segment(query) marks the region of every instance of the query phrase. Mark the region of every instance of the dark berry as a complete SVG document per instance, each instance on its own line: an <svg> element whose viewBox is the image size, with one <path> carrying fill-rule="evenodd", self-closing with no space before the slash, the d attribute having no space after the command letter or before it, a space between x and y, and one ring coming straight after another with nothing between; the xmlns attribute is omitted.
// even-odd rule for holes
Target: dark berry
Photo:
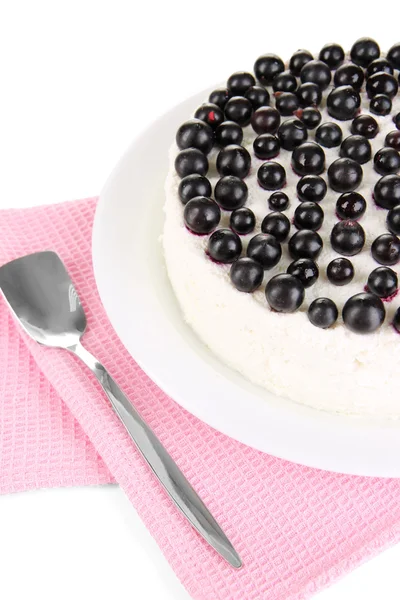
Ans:
<svg viewBox="0 0 400 600"><path fill-rule="evenodd" d="M230 226L237 234L242 235L246 235L250 233L254 230L256 222L255 216L252 210L246 207L242 207L233 211L230 217Z"/></svg>
<svg viewBox="0 0 400 600"><path fill-rule="evenodd" d="M398 43L391 47L387 54L387 59L395 69L400 69L400 44Z"/></svg>
<svg viewBox="0 0 400 600"><path fill-rule="evenodd" d="M281 58L276 55L272 54L267 54L259 57L256 61L254 65L254 70L256 77L259 81L265 85L271 85L275 76L284 71L285 67L283 62Z"/></svg>
<svg viewBox="0 0 400 600"><path fill-rule="evenodd" d="M318 202L322 201L326 194L327 190L327 185L324 179L319 176L315 175L306 175L300 179L297 184L297 193L298 197L302 202L307 201L314 202Z"/></svg>
<svg viewBox="0 0 400 600"><path fill-rule="evenodd" d="M283 149L292 151L293 150L307 140L308 135L306 126L298 119L294 118L290 118L283 122L279 127L278 132L278 136L281 146Z"/></svg>
<svg viewBox="0 0 400 600"><path fill-rule="evenodd" d="M209 166L207 157L199 150L195 148L189 148L179 152L176 157L175 162L175 169L179 176L182 178L192 174L206 175Z"/></svg>
<svg viewBox="0 0 400 600"><path fill-rule="evenodd" d="M275 157L279 154L280 146L279 141L277 137L269 133L265 133L260 135L256 137L253 143L253 147L255 155L260 159L270 159Z"/></svg>
<svg viewBox="0 0 400 600"><path fill-rule="evenodd" d="M216 202L206 197L199 196L188 201L184 209L184 221L188 229L197 234L202 235L211 233L217 226L220 220L221 214L220 209Z"/></svg>
<svg viewBox="0 0 400 600"><path fill-rule="evenodd" d="M330 186L333 190L342 193L355 190L361 183L363 176L362 167L354 160L347 158L339 158L330 165L328 169L328 178Z"/></svg>
<svg viewBox="0 0 400 600"><path fill-rule="evenodd" d="M313 56L310 52L306 50L300 49L294 53L290 59L289 64L289 68L292 74L299 77L302 67L309 61L313 60Z"/></svg>
<svg viewBox="0 0 400 600"><path fill-rule="evenodd" d="M338 147L341 143L343 135L340 126L332 122L328 122L319 126L316 132L315 140L322 146L328 148Z"/></svg>
<svg viewBox="0 0 400 600"><path fill-rule="evenodd" d="M306 63L302 68L300 74L301 83L305 83L309 82L314 83L319 86L321 90L325 90L329 85L331 81L331 72L328 66L323 62L319 60L313 60Z"/></svg>
<svg viewBox="0 0 400 600"><path fill-rule="evenodd" d="M270 101L270 96L268 90L264 87L253 85L246 91L245 96L251 103L254 111L262 106L268 106Z"/></svg>
<svg viewBox="0 0 400 600"><path fill-rule="evenodd" d="M385 139L385 146L391 147L398 151L400 151L400 131L395 130L388 133Z"/></svg>
<svg viewBox="0 0 400 600"><path fill-rule="evenodd" d="M363 37L356 41L352 47L350 52L351 60L356 64L364 68L368 67L369 64L374 60L378 59L380 55L380 49L377 43L372 39L367 37Z"/></svg>
<svg viewBox="0 0 400 600"><path fill-rule="evenodd" d="M395 330L400 333L400 308L398 308L394 315L392 324Z"/></svg>
<svg viewBox="0 0 400 600"><path fill-rule="evenodd" d="M309 82L307 83L301 84L297 90L296 94L299 100L299 104L303 107L312 106L318 106L322 99L322 92L318 85L314 83Z"/></svg>
<svg viewBox="0 0 400 600"><path fill-rule="evenodd" d="M242 257L233 263L230 270L230 277L231 281L238 291L250 293L259 288L263 280L264 274L263 267L256 261L247 257Z"/></svg>
<svg viewBox="0 0 400 600"><path fill-rule="evenodd" d="M246 72L237 72L232 74L229 78L227 82L227 87L230 91L233 96L243 96L250 87L255 85L255 80L254 76L250 73Z"/></svg>
<svg viewBox="0 0 400 600"><path fill-rule="evenodd" d="M396 273L388 267L378 267L371 272L368 278L367 286L370 292L381 298L387 298L395 293L398 288L398 278Z"/></svg>
<svg viewBox="0 0 400 600"><path fill-rule="evenodd" d="M268 270L277 265L281 258L282 252L281 245L273 235L261 233L253 237L250 241L247 248L247 256L255 260L262 265L264 270Z"/></svg>
<svg viewBox="0 0 400 600"><path fill-rule="evenodd" d="M240 208L244 205L247 199L248 191L246 183L241 179L232 175L222 177L217 183L214 192L215 199L221 208L230 211Z"/></svg>
<svg viewBox="0 0 400 600"><path fill-rule="evenodd" d="M279 191L272 193L268 200L268 205L271 210L276 211L283 211L287 209L289 205L289 198L284 192Z"/></svg>
<svg viewBox="0 0 400 600"><path fill-rule="evenodd" d="M393 117L393 121L397 129L400 129L400 112Z"/></svg>
<svg viewBox="0 0 400 600"><path fill-rule="evenodd" d="M317 265L313 260L307 258L304 258L293 261L287 268L287 273L291 274L299 279L305 288L311 287L317 280L319 276L319 269Z"/></svg>
<svg viewBox="0 0 400 600"><path fill-rule="evenodd" d="M302 202L298 207L297 205L294 215L294 225L299 229L306 229L316 231L321 228L324 218L324 213L320 205L314 202Z"/></svg>
<svg viewBox="0 0 400 600"><path fill-rule="evenodd" d="M309 258L315 260L321 252L323 247L323 243L319 234L315 231L302 229L296 232L290 239L288 245L289 252L292 258L296 260L300 258Z"/></svg>
<svg viewBox="0 0 400 600"><path fill-rule="evenodd" d="M265 292L267 301L272 309L278 312L289 313L295 312L300 307L304 300L304 287L300 280L294 276L289 274L280 274L271 278L267 284Z"/></svg>
<svg viewBox="0 0 400 600"><path fill-rule="evenodd" d="M367 80L366 89L369 98L372 98L377 95L384 95L393 98L397 94L398 90L398 83L394 77L388 73L378 72L373 75Z"/></svg>
<svg viewBox="0 0 400 600"><path fill-rule="evenodd" d="M318 175L324 171L325 165L325 153L321 146L314 142L306 142L295 148L292 154L291 165L296 174L303 176L309 174Z"/></svg>
<svg viewBox="0 0 400 600"><path fill-rule="evenodd" d="M359 93L350 86L341 86L333 89L329 94L327 100L327 109L329 114L334 118L341 121L353 119L356 115L360 107L361 101Z"/></svg>
<svg viewBox="0 0 400 600"><path fill-rule="evenodd" d="M277 190L282 188L286 183L286 173L284 167L278 163L273 161L269 161L262 164L258 170L257 176L259 185L267 190Z"/></svg>
<svg viewBox="0 0 400 600"><path fill-rule="evenodd" d="M375 60L370 63L366 70L366 75L368 79L370 77L376 73L383 72L388 73L392 75L393 73L393 68L389 61L383 58L380 58Z"/></svg>
<svg viewBox="0 0 400 600"><path fill-rule="evenodd" d="M209 125L198 119L191 119L180 126L176 135L176 141L179 149L196 148L208 155L213 145L214 139L213 129Z"/></svg>
<svg viewBox="0 0 400 600"><path fill-rule="evenodd" d="M343 308L342 314L345 325L352 331L356 333L363 334L371 333L377 330L383 324L385 317L385 309L382 300L376 296L370 293L359 293L348 299Z"/></svg>
<svg viewBox="0 0 400 600"><path fill-rule="evenodd" d="M198 174L192 174L187 176L182 179L179 185L178 190L179 197L183 204L185 204L190 200L195 197L200 196L211 197L212 189L210 181L205 177Z"/></svg>
<svg viewBox="0 0 400 600"><path fill-rule="evenodd" d="M252 127L257 134L268 133L274 134L278 129L280 124L281 118L279 112L275 108L269 107L261 107L254 112L252 116L251 121Z"/></svg>
<svg viewBox="0 0 400 600"><path fill-rule="evenodd" d="M229 99L225 106L225 114L227 119L233 121L241 126L247 126L250 122L253 110L251 102L247 98L240 96L234 96Z"/></svg>
<svg viewBox="0 0 400 600"><path fill-rule="evenodd" d="M211 235L208 241L207 250L208 255L215 261L221 263L228 264L232 263L239 258L242 250L242 243L238 235L230 229L218 229Z"/></svg>
<svg viewBox="0 0 400 600"><path fill-rule="evenodd" d="M345 55L343 48L339 45L334 43L327 43L321 50L319 54L319 59L328 65L330 69L335 69L344 61Z"/></svg>
<svg viewBox="0 0 400 600"><path fill-rule="evenodd" d="M197 109L194 116L208 124L212 129L216 129L224 120L224 113L222 109L218 106L214 104L209 103L205 103Z"/></svg>
<svg viewBox="0 0 400 600"><path fill-rule="evenodd" d="M276 97L275 104L276 108L282 116L289 116L293 114L297 110L299 106L299 102L296 94L289 92L277 92Z"/></svg>
<svg viewBox="0 0 400 600"><path fill-rule="evenodd" d="M311 323L315 326L324 329L331 327L337 320L338 316L338 310L336 305L331 299L327 298L318 298L313 301L309 307L308 312L308 317Z"/></svg>
<svg viewBox="0 0 400 600"><path fill-rule="evenodd" d="M358 222L350 220L344 220L335 224L332 230L330 238L331 245L334 251L345 256L353 256L359 253L363 249L365 242L365 233L363 228Z"/></svg>
<svg viewBox="0 0 400 600"><path fill-rule="evenodd" d="M400 177L394 173L389 175L386 175L379 179L374 188L374 199L376 204L382 208L391 209L400 204Z"/></svg>
<svg viewBox="0 0 400 600"><path fill-rule="evenodd" d="M351 86L355 91L360 91L364 81L364 73L362 69L358 66L352 63L348 63L340 66L335 73L334 78L334 83L335 87L347 86Z"/></svg>
<svg viewBox="0 0 400 600"><path fill-rule="evenodd" d="M230 91L226 88L218 88L211 92L210 96L209 97L209 102L218 106L223 110L227 101L232 95Z"/></svg>
<svg viewBox="0 0 400 600"><path fill-rule="evenodd" d="M243 138L243 131L241 127L236 123L232 121L226 121L219 125L215 131L215 142L220 146L224 147L228 145L241 145Z"/></svg>
<svg viewBox="0 0 400 600"><path fill-rule="evenodd" d="M364 164L371 160L372 152L371 144L366 137L359 135L351 135L344 140L341 145L340 150L340 156L346 158L350 158L354 160L360 164Z"/></svg>
<svg viewBox="0 0 400 600"><path fill-rule="evenodd" d="M387 215L386 224L389 231L396 236L400 235L400 204L390 210Z"/></svg>
<svg viewBox="0 0 400 600"><path fill-rule="evenodd" d="M274 79L272 84L274 92L294 92L297 88L297 81L295 76L289 71L284 71L284 72L277 74Z"/></svg>
<svg viewBox="0 0 400 600"><path fill-rule="evenodd" d="M353 121L351 127L351 132L357 135L361 135L368 139L371 139L375 138L379 130L379 126L376 120L372 116L363 114L356 117Z"/></svg>
<svg viewBox="0 0 400 600"><path fill-rule="evenodd" d="M315 107L305 107L304 109L300 109L296 111L296 115L305 125L309 130L315 129L321 122L322 116L319 110Z"/></svg>
<svg viewBox="0 0 400 600"><path fill-rule="evenodd" d="M284 242L287 238L290 230L290 222L288 218L283 213L276 211L277 212L272 212L265 216L262 222L261 229L263 233L273 235L276 239L280 243Z"/></svg>
<svg viewBox="0 0 400 600"><path fill-rule="evenodd" d="M380 94L373 97L370 102L370 111L380 116L385 116L391 113L392 107L392 102L389 97L385 95Z"/></svg>
<svg viewBox="0 0 400 600"><path fill-rule="evenodd" d="M398 152L394 149L389 147L385 147L377 151L374 158L374 168L379 174L384 175L395 173L400 169L400 156Z"/></svg>
<svg viewBox="0 0 400 600"><path fill-rule="evenodd" d="M333 285L338 286L342 286L346 285L352 281L354 277L354 269L353 265L349 259L345 258L336 258L329 263L327 269L327 276L329 280Z"/></svg>
<svg viewBox="0 0 400 600"><path fill-rule="evenodd" d="M371 249L371 253L374 259L380 264L390 266L397 264L400 258L400 240L394 235L390 233L386 233L377 237L372 244Z"/></svg>
<svg viewBox="0 0 400 600"><path fill-rule="evenodd" d="M353 191L342 194L338 199L336 205L336 212L339 218L346 220L349 219L355 221L361 218L366 211L367 203L362 195L358 193Z"/></svg>
<svg viewBox="0 0 400 600"><path fill-rule="evenodd" d="M221 176L230 175L234 175L240 178L243 178L247 176L250 170L251 164L251 159L250 155L246 149L238 145L228 145L219 152L216 163L217 169Z"/></svg>

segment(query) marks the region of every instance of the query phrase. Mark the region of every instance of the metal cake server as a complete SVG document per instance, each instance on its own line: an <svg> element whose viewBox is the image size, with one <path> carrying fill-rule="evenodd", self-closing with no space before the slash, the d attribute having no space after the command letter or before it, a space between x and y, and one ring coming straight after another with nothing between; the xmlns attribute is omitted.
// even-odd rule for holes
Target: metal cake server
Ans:
<svg viewBox="0 0 400 600"><path fill-rule="evenodd" d="M0 268L0 287L10 307L26 332L36 341L43 345L65 349L73 353L85 363L98 379L113 408L140 452L175 504L201 536L231 565L236 568L241 568L241 559L218 524L161 443L141 417L106 370L80 343L86 327L86 318L77 293L66 269L58 255L50 251L31 254L10 262Z"/></svg>

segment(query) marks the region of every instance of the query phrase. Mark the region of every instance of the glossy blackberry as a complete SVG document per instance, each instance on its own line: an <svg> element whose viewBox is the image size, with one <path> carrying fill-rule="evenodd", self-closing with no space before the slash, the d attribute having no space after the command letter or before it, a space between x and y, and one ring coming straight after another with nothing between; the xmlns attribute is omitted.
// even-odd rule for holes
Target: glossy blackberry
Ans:
<svg viewBox="0 0 400 600"><path fill-rule="evenodd" d="M364 164L371 160L372 152L371 144L366 137L359 135L351 135L344 140L341 145L340 150L340 157L349 158L356 161L360 164Z"/></svg>
<svg viewBox="0 0 400 600"><path fill-rule="evenodd" d="M327 122L319 126L316 132L315 138L317 143L327 148L331 148L336 147L341 145L343 135L341 128L335 123L331 122Z"/></svg>
<svg viewBox="0 0 400 600"><path fill-rule="evenodd" d="M262 265L264 270L268 270L277 265L281 258L282 252L281 245L273 235L261 233L252 238L249 243L247 249L247 256L255 260Z"/></svg>
<svg viewBox="0 0 400 600"><path fill-rule="evenodd" d="M376 41L372 39L367 37L363 37L356 41L352 47L350 52L351 60L356 64L364 68L368 67L369 64L380 57L380 50L379 46Z"/></svg>
<svg viewBox="0 0 400 600"><path fill-rule="evenodd" d="M371 249L371 253L374 259L381 265L390 266L397 264L400 259L400 241L398 237L390 233L386 233L377 237L372 244Z"/></svg>
<svg viewBox="0 0 400 600"><path fill-rule="evenodd" d="M218 106L223 110L227 101L232 95L230 91L226 88L218 88L211 92L210 96L209 97L209 102Z"/></svg>
<svg viewBox="0 0 400 600"><path fill-rule="evenodd" d="M246 91L245 96L252 104L253 110L256 110L261 107L269 105L270 99L270 95L267 89L263 87L255 85L256 86L252 86Z"/></svg>
<svg viewBox="0 0 400 600"><path fill-rule="evenodd" d="M386 95L378 94L371 99L370 104L370 110L371 112L380 116L385 116L391 113L392 107L392 102L390 98Z"/></svg>
<svg viewBox="0 0 400 600"><path fill-rule="evenodd" d="M315 231L302 229L296 232L290 239L288 245L289 252L291 257L296 260L300 258L308 258L315 260L321 252L323 247L323 242L319 234Z"/></svg>
<svg viewBox="0 0 400 600"><path fill-rule="evenodd" d="M355 191L342 194L338 199L336 205L336 210L337 216L341 219L345 220L349 219L355 221L360 219L364 214L366 210L367 204L363 196Z"/></svg>
<svg viewBox="0 0 400 600"><path fill-rule="evenodd" d="M306 201L301 203L300 205L296 207L294 215L294 224L297 229L305 229L313 231L317 231L321 228L324 218L324 214L323 210L320 205L314 202L310 202Z"/></svg>
<svg viewBox="0 0 400 600"><path fill-rule="evenodd" d="M178 190L178 194L180 199L183 204L185 204L190 200L195 197L200 196L211 197L212 189L210 181L205 177L201 175L197 174L192 174L183 178L179 184Z"/></svg>
<svg viewBox="0 0 400 600"><path fill-rule="evenodd" d="M335 191L342 193L346 192L353 191L360 185L363 177L362 167L354 160L347 158L339 158L330 165L328 169L328 178L330 187Z"/></svg>
<svg viewBox="0 0 400 600"><path fill-rule="evenodd" d="M331 81L331 72L328 66L323 62L319 60L313 60L306 63L302 68L300 74L300 78L302 83L314 83L319 86L320 90L325 90L329 85Z"/></svg>
<svg viewBox="0 0 400 600"><path fill-rule="evenodd" d="M397 43L390 48L387 54L387 60L390 62L394 69L400 69L400 44L398 43Z"/></svg>
<svg viewBox="0 0 400 600"><path fill-rule="evenodd" d="M383 324L385 317L385 309L381 299L370 293L359 293L348 299L343 308L342 315L345 326L355 333L362 334L366 334L374 332Z"/></svg>
<svg viewBox="0 0 400 600"><path fill-rule="evenodd" d="M215 104L209 103L205 103L197 109L194 116L208 124L212 129L216 129L224 120L224 112L220 107Z"/></svg>
<svg viewBox="0 0 400 600"><path fill-rule="evenodd" d="M280 243L284 242L287 238L289 234L290 228L290 222L288 218L281 212L275 211L277 212L272 212L265 216L262 222L261 229L262 233L273 235L276 239Z"/></svg>
<svg viewBox="0 0 400 600"><path fill-rule="evenodd" d="M280 145L279 141L277 137L269 133L265 133L260 135L256 137L253 143L253 149L255 154L257 158L265 160L270 159L276 157L279 153L280 149Z"/></svg>
<svg viewBox="0 0 400 600"><path fill-rule="evenodd" d="M327 43L321 50L319 54L319 60L320 60L327 64L330 69L336 69L344 61L345 55L343 48L339 45L334 43Z"/></svg>
<svg viewBox="0 0 400 600"><path fill-rule="evenodd" d="M368 78L376 73L383 72L393 75L393 68L391 64L388 60L383 58L379 58L371 62L368 66L366 70L366 77Z"/></svg>
<svg viewBox="0 0 400 600"><path fill-rule="evenodd" d="M207 246L207 254L216 262L226 264L230 264L239 258L242 250L242 243L238 235L230 229L217 229L210 237Z"/></svg>
<svg viewBox="0 0 400 600"><path fill-rule="evenodd" d="M389 147L385 147L377 151L374 157L374 168L379 174L384 175L395 173L400 170L400 156L398 152L394 149Z"/></svg>
<svg viewBox="0 0 400 600"><path fill-rule="evenodd" d="M305 107L304 109L300 109L296 111L296 115L305 125L308 130L315 129L320 123L322 119L322 116L319 110L315 107Z"/></svg>
<svg viewBox="0 0 400 600"><path fill-rule="evenodd" d="M305 142L293 150L291 163L292 167L296 174L303 176L309 174L318 175L324 171L325 165L325 153L321 146L314 142Z"/></svg>
<svg viewBox="0 0 400 600"><path fill-rule="evenodd" d="M318 106L321 102L322 98L322 92L319 86L314 83L308 82L300 85L297 90L296 94L299 100L300 107L314 106Z"/></svg>
<svg viewBox="0 0 400 600"><path fill-rule="evenodd" d="M216 163L217 169L221 176L230 175L234 175L242 179L248 175L251 165L251 157L247 150L241 146L237 145L228 145L219 152Z"/></svg>
<svg viewBox="0 0 400 600"><path fill-rule="evenodd" d="M215 140L216 144L222 147L226 147L228 145L241 145L243 138L243 131L241 127L236 123L232 121L226 121L219 125L215 131Z"/></svg>
<svg viewBox="0 0 400 600"><path fill-rule="evenodd" d="M251 73L245 72L237 72L232 74L229 78L227 82L227 87L233 96L241 96L245 94L250 87L254 86L256 82L254 77Z"/></svg>
<svg viewBox="0 0 400 600"><path fill-rule="evenodd" d="M371 98L378 95L384 95L392 98L397 95L398 89L398 82L393 76L388 73L378 72L368 78L366 85L366 89L368 97Z"/></svg>
<svg viewBox="0 0 400 600"><path fill-rule="evenodd" d="M382 208L391 209L400 204L400 178L397 174L384 175L375 185L373 195L376 204Z"/></svg>
<svg viewBox="0 0 400 600"><path fill-rule="evenodd" d="M289 116L293 114L299 107L299 103L298 98L295 93L287 92L279 92L274 95L276 96L275 100L275 104L276 108L282 116Z"/></svg>
<svg viewBox="0 0 400 600"><path fill-rule="evenodd" d="M369 139L374 139L379 131L379 126L376 120L372 116L363 114L356 117L353 121L351 127L351 132L356 135L361 135Z"/></svg>
<svg viewBox="0 0 400 600"><path fill-rule="evenodd" d="M327 108L329 115L338 120L342 121L354 119L360 107L361 101L359 93L353 88L347 85L348 86L342 86L332 89L327 98Z"/></svg>
<svg viewBox="0 0 400 600"><path fill-rule="evenodd" d="M398 288L398 278L396 273L388 267L378 267L369 274L367 285L370 292L381 298L387 298L395 294Z"/></svg>
<svg viewBox="0 0 400 600"><path fill-rule="evenodd" d="M262 164L258 170L257 175L258 182L261 187L267 190L277 190L282 188L286 183L286 173L284 167L280 164L273 161L269 161Z"/></svg>
<svg viewBox="0 0 400 600"><path fill-rule="evenodd" d="M250 233L254 230L256 223L256 219L254 214L252 210L246 207L242 207L235 210L231 213L230 220L230 226L237 234L242 235L246 235Z"/></svg>
<svg viewBox="0 0 400 600"><path fill-rule="evenodd" d="M353 256L359 253L363 249L365 242L365 233L362 227L358 222L350 220L344 220L335 224L331 233L330 240L333 250L339 254L346 256Z"/></svg>
<svg viewBox="0 0 400 600"><path fill-rule="evenodd" d="M206 175L208 170L208 159L201 151L195 148L189 148L181 151L177 155L175 161L175 169L179 176L183 178L189 175L194 174Z"/></svg>
<svg viewBox="0 0 400 600"><path fill-rule="evenodd" d="M291 274L299 279L305 288L311 287L317 280L319 276L319 269L317 264L312 260L307 258L304 258L293 261L287 268L287 273Z"/></svg>
<svg viewBox="0 0 400 600"><path fill-rule="evenodd" d="M194 233L200 235L205 235L211 233L217 226L220 220L221 214L220 209L216 202L208 198L202 196L193 198L186 203L184 210L184 220L186 227Z"/></svg>
<svg viewBox="0 0 400 600"><path fill-rule="evenodd" d="M215 199L221 208L230 211L240 208L245 204L248 194L248 189L246 183L238 177L231 175L222 177L217 183L214 192Z"/></svg>
<svg viewBox="0 0 400 600"><path fill-rule="evenodd" d="M264 275L264 271L261 265L253 259L246 257L242 257L233 263L230 270L230 280L237 290L242 292L251 293L258 289L262 283Z"/></svg>
<svg viewBox="0 0 400 600"><path fill-rule="evenodd" d="M340 66L335 73L334 78L334 83L335 87L346 86L351 86L355 91L360 91L364 82L364 73L362 69L358 66L352 63L348 63Z"/></svg>
<svg viewBox="0 0 400 600"><path fill-rule="evenodd" d="M339 312L336 305L330 298L317 298L310 304L308 311L308 317L311 323L315 326L324 329L331 327L337 320Z"/></svg>
<svg viewBox="0 0 400 600"><path fill-rule="evenodd" d="M306 63L310 61L314 58L312 54L307 50L300 49L294 53L290 59L289 64L289 68L291 73L296 76L299 76L302 68Z"/></svg>
<svg viewBox="0 0 400 600"><path fill-rule="evenodd" d="M395 150L400 151L400 131L395 130L393 131L388 133L385 139L385 146L394 148Z"/></svg>
<svg viewBox="0 0 400 600"><path fill-rule="evenodd" d="M387 227L390 232L396 236L400 235L400 205L390 210L387 215L386 222Z"/></svg>
<svg viewBox="0 0 400 600"><path fill-rule="evenodd" d="M284 71L285 67L283 62L281 58L274 54L267 54L259 57L256 61L254 65L254 72L258 80L265 85L271 85L275 76Z"/></svg>
<svg viewBox="0 0 400 600"><path fill-rule="evenodd" d="M191 119L180 126L176 135L176 142L180 150L183 150L189 148L195 148L208 155L213 145L214 139L214 134L213 130L209 125L198 119Z"/></svg>
<svg viewBox="0 0 400 600"><path fill-rule="evenodd" d="M261 107L254 112L251 119L251 123L252 127L257 134L268 133L276 133L279 127L281 120L280 114L275 108L269 107Z"/></svg>
<svg viewBox="0 0 400 600"><path fill-rule="evenodd" d="M288 274L280 274L271 278L267 284L265 292L267 301L271 308L277 312L290 313L294 312L300 307L304 300L304 287L300 280L292 275Z"/></svg>
<svg viewBox="0 0 400 600"><path fill-rule="evenodd" d="M353 265L349 259L340 257L333 260L328 264L327 269L327 276L329 280L333 285L338 286L342 286L346 285L352 281L354 277L354 269Z"/></svg>
<svg viewBox="0 0 400 600"><path fill-rule="evenodd" d="M327 191L327 185L324 179L317 175L304 175L298 182L296 187L297 193L299 200L303 202L307 201L312 202L321 202L325 196Z"/></svg>
<svg viewBox="0 0 400 600"><path fill-rule="evenodd" d="M246 98L241 96L234 96L229 99L225 106L225 113L227 120L233 121L237 123L242 127L247 126L250 122L253 111L252 105L250 101Z"/></svg>
<svg viewBox="0 0 400 600"><path fill-rule="evenodd" d="M299 119L293 118L289 118L280 125L278 131L278 136L281 146L283 149L292 151L293 150L307 140L308 135L306 126Z"/></svg>
<svg viewBox="0 0 400 600"><path fill-rule="evenodd" d="M289 71L284 71L284 72L277 74L274 78L272 85L274 92L294 92L297 88L297 81L295 76Z"/></svg>
<svg viewBox="0 0 400 600"><path fill-rule="evenodd" d="M282 211L286 210L289 206L289 198L285 193L281 191L277 191L272 194L271 195L268 200L268 205L271 211Z"/></svg>

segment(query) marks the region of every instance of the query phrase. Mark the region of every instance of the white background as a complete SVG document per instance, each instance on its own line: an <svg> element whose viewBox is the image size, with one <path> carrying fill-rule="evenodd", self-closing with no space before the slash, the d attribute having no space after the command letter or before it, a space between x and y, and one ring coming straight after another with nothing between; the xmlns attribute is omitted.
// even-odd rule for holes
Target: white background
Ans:
<svg viewBox="0 0 400 600"><path fill-rule="evenodd" d="M384 50L400 39L396 4L388 1L370 8L367 3L331 2L207 1L136 2L72 0L61 2L2 0L0 4L0 207L14 207L59 201L98 194L115 162L137 132L177 102L240 69L250 69L259 53L274 51L286 59L300 46L316 52L327 41L337 41L347 48L361 35L375 36ZM91 600L127 599L190 600L121 491L115 485L106 488L50 490L0 497L0 595L6 600L21 600L25 598ZM398 599L400 552L399 547L389 550L316 597L320 600Z"/></svg>

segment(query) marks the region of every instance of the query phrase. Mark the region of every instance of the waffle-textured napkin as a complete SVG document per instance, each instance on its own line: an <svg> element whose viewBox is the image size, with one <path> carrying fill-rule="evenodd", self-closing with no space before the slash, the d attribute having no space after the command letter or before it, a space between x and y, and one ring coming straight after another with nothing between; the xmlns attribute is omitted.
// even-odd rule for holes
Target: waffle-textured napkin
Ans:
<svg viewBox="0 0 400 600"><path fill-rule="evenodd" d="M31 341L13 321L4 301L0 300L0 493L43 487L118 482L158 543L170 564L195 600L300 600L308 597L380 550L400 539L400 481L342 476L300 466L263 454L222 435L189 414L168 397L144 374L119 341L106 316L97 292L91 263L91 233L96 200L92 199L39 208L2 211L0 215L0 264L33 251L53 249L61 255L74 281L88 317L88 328L83 344L102 361L159 437L224 529L243 559L244 567L235 571L204 543L175 508L145 464L109 405L91 373L72 356L61 350L44 348Z"/></svg>

